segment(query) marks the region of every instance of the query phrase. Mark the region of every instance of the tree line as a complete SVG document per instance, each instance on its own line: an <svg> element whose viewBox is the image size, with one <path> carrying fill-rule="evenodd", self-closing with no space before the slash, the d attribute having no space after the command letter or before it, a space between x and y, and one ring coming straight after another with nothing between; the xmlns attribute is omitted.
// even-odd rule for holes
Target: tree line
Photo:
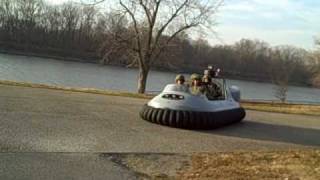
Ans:
<svg viewBox="0 0 320 180"><path fill-rule="evenodd" d="M179 19L168 25L167 29L160 33L161 27L154 22L151 33L150 26L152 26L152 13L157 13L156 4L146 4L152 1L142 1L133 8L142 8L146 13L147 20L138 20L135 24L128 8L125 16L117 11L106 10L100 7L69 2L61 5L54 5L48 4L41 0L0 0L0 46L3 51L12 51L81 59L87 62L127 66L128 67L139 67L143 63L148 62L148 66L158 69L171 70L178 72L188 72L201 71L209 64L222 68L224 77L272 82L278 85L289 83L307 85L320 86L320 61L319 50L309 51L291 46L271 46L267 43L259 40L243 39L231 45L211 45L204 38L192 39L187 30L173 29L179 25ZM139 51L143 52L143 58L147 58L153 47L157 57L149 56L155 61L139 61ZM150 43L145 49L137 49L138 44L137 37L142 45ZM197 19L197 21L191 22L187 25L193 25L192 23L204 23L204 19ZM154 0L153 2L160 6L161 0ZM204 6L199 12L207 12ZM125 0L123 1L123 10L126 6ZM320 43L315 41L319 48ZM185 10L189 7L186 3ZM154 44L156 37L158 41ZM191 1L181 1L182 3ZM203 18L199 15L192 20L198 17ZM159 36L155 37L158 32Z"/></svg>

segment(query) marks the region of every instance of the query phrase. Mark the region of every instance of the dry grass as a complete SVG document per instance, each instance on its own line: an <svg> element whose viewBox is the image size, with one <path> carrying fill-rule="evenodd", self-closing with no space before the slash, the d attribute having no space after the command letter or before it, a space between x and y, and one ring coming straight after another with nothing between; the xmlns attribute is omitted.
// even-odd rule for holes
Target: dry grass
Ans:
<svg viewBox="0 0 320 180"><path fill-rule="evenodd" d="M320 151L312 150L307 150L303 151L293 151L271 152L246 152L224 153L205 153L192 155L192 163L189 168L180 172L179 173L178 179L235 179L239 180L252 179L293 179L316 180L320 179Z"/></svg>
<svg viewBox="0 0 320 180"><path fill-rule="evenodd" d="M38 84L22 82L5 81L1 80L0 83L0 84L5 85L17 86L35 88L39 88L55 90L67 91L76 92L88 93L105 95L114 96L120 96L127 97L140 98L149 99L153 97L150 95L139 94L135 93L125 92L114 91L106 90L100 90L92 88L77 88L65 87L49 85L42 84Z"/></svg>
<svg viewBox="0 0 320 180"><path fill-rule="evenodd" d="M315 115L320 115L320 105L314 105L294 104L286 104L274 102L249 102L243 101L241 104L245 109L263 111L273 112L286 113L296 114Z"/></svg>

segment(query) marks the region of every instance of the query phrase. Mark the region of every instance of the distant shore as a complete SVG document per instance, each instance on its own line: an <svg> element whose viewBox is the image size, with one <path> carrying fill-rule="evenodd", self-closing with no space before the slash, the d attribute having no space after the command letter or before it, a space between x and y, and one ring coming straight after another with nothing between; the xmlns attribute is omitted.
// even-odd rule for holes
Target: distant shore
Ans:
<svg viewBox="0 0 320 180"><path fill-rule="evenodd" d="M70 61L84 63L94 63L94 64L98 63L98 60L95 61L97 62L91 61L93 62L86 60L88 59L83 58L67 57L66 55L66 57L54 55L43 54L39 53L26 52L20 51L10 50L6 50L0 49L0 53L3 54L12 55L23 56L32 57L45 58L58 60L65 61Z"/></svg>
<svg viewBox="0 0 320 180"><path fill-rule="evenodd" d="M267 102L248 100L242 100L241 104L245 109L252 110L271 112L285 113L292 114L298 114L311 115L320 116L320 104L307 104L289 103L271 102ZM121 96L126 97L137 98L150 99L155 96L152 94L144 94L132 93L123 91L119 91L103 90L91 88L79 88L67 87L57 86L42 84L38 84L26 82L22 82L8 81L0 80L0 85L20 86L24 87L35 88L40 88L54 90L66 91L75 92L88 93L105 95L112 96Z"/></svg>

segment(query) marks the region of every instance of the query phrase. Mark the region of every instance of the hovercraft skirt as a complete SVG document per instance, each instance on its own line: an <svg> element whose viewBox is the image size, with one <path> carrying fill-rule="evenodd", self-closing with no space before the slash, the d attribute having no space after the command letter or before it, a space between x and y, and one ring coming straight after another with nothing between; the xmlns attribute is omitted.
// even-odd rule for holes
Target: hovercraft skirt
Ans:
<svg viewBox="0 0 320 180"><path fill-rule="evenodd" d="M178 128L191 129L212 129L231 124L239 122L245 117L245 112L243 108L239 108L221 111L215 112L206 112L186 111L166 109L159 109L146 105L145 104L140 112L141 118L145 120L150 122L159 124Z"/></svg>

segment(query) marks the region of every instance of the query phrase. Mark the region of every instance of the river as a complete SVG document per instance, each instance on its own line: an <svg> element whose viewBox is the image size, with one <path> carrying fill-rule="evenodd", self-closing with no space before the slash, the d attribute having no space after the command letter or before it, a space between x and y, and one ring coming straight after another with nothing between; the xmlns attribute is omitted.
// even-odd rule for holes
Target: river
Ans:
<svg viewBox="0 0 320 180"><path fill-rule="evenodd" d="M136 92L138 69L129 69L121 67L111 66L104 66L96 64L92 64L57 60L45 58L31 57L12 55L0 54L0 80L4 80L28 82L52 85L74 87L103 89ZM242 97L243 99L254 100L276 100L274 93L275 86L269 83L263 83L238 80L227 80L228 85L237 85L241 89ZM303 87L289 86L288 99L291 102L316 103L320 103L320 89ZM176 74L168 72L155 71L151 71L148 78L147 91L161 91L166 84L173 82Z"/></svg>

